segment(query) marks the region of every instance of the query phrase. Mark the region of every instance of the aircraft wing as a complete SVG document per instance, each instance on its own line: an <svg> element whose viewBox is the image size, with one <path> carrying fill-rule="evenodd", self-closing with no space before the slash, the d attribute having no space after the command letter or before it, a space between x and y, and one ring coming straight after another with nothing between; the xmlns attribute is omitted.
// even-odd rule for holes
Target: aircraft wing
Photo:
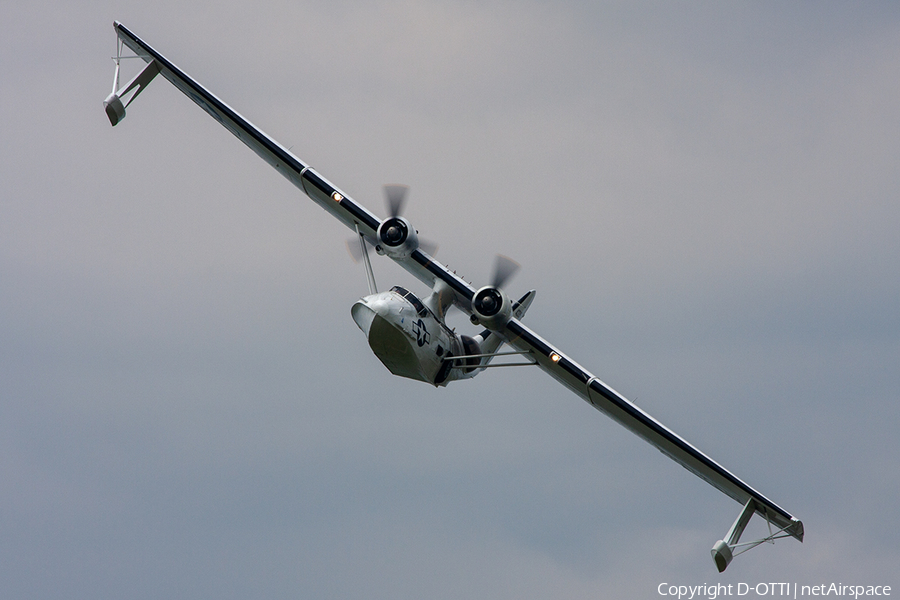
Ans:
<svg viewBox="0 0 900 600"><path fill-rule="evenodd" d="M701 452L569 358L513 317L498 334L511 346L529 356L544 371L599 410L648 442L687 469L741 504L745 507L723 542L718 542L712 552L720 571L731 561L732 550L749 544L738 544L740 534L755 512L779 529L761 542L788 535L803 541L804 530L801 522ZM157 73L162 75L314 201L350 228L373 240L382 221L220 100L120 23L116 22L114 26L120 41L144 60L148 67L118 92L118 69L113 92L107 99L107 112L113 125L123 118L125 109L120 97L137 87L132 99ZM468 313L476 289L419 248L407 258L395 261L431 288L439 279L452 289L461 308Z"/></svg>
<svg viewBox="0 0 900 600"><path fill-rule="evenodd" d="M707 456L555 348L515 318L507 324L505 335L508 343L519 351L528 352L537 362L539 367L597 409L656 447L663 453L702 479L743 505L749 505L757 513L801 542L804 534L802 522L798 520Z"/></svg>
<svg viewBox="0 0 900 600"><path fill-rule="evenodd" d="M376 232L381 220L334 185L214 95L122 24L115 21L114 26L120 41L151 66L152 78L158 72L246 145L319 205L353 230L357 230L371 240L376 240ZM395 261L431 288L437 277L448 283L460 300L470 299L475 291L468 283L419 248L408 259ZM111 121L115 124L124 117L124 107L119 118Z"/></svg>

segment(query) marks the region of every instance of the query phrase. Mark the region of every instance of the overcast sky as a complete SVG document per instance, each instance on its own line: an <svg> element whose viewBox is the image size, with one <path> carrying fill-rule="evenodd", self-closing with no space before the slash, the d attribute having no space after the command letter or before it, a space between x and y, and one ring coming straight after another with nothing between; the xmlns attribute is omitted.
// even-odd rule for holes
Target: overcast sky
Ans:
<svg viewBox="0 0 900 600"><path fill-rule="evenodd" d="M895 3L646 3L450 1L152 2L0 2L0 587L4 598L131 599L329 598L394 599L656 597L659 583L835 583L900 587L900 439L900 76L900 7ZM534 330L806 524L806 539L756 548L717 575L708 550L731 526L741 507L534 369L499 369L441 389L391 376L371 352L348 310L366 290L365 272L346 252L347 231L164 80L156 79L112 129L101 106L112 85L115 19L129 28L369 209L383 216L382 184L400 182L411 186L407 214L422 236L441 244L437 257L478 286L486 283L496 252L522 263L509 292L539 291L526 321ZM380 288L400 282L422 296L428 291L389 260L374 262Z"/></svg>

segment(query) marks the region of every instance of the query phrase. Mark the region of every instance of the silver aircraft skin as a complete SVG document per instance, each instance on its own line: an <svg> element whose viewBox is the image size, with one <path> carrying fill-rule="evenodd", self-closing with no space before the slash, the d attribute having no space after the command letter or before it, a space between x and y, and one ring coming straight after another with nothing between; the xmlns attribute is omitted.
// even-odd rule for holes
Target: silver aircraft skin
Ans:
<svg viewBox="0 0 900 600"><path fill-rule="evenodd" d="M364 333L374 353L393 374L443 387L453 380L471 378L489 367L529 365L538 367L577 395L740 504L739 516L723 538L710 549L717 569L723 572L734 556L760 544L789 536L803 542L804 528L801 522L635 405L521 322L535 295L534 289L514 303L501 288L516 266L499 256L493 282L477 289L436 260L419 240L411 223L400 215L405 191L400 185L387 187L389 216L382 220L346 194L199 84L121 23L113 23L119 42L113 88L103 104L113 127L125 117L125 109L159 73L309 197L355 233L368 278L369 294L351 306L351 316ZM377 292L367 249L372 246L378 255L386 255L430 288L430 293L422 299L397 285L386 292ZM452 306L466 313L481 332L471 336L459 334L445 324L445 315ZM145 63L140 73L120 86L120 60L126 47ZM767 522L770 534L759 540L740 542L741 535L755 513ZM515 356L513 363L491 364L496 356ZM498 352L505 343L511 350Z"/></svg>

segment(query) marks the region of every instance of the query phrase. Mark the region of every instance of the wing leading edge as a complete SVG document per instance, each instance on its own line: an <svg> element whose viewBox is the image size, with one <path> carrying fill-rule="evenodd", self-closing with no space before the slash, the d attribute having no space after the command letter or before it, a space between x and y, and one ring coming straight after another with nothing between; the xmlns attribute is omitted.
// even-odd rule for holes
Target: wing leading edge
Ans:
<svg viewBox="0 0 900 600"><path fill-rule="evenodd" d="M687 469L741 504L744 508L728 535L713 548L713 556L720 571L728 565L733 548L759 543L736 544L751 515L757 513L780 530L765 540L788 536L803 542L804 528L801 522L691 445L547 342L513 317L498 334L516 350L529 353L541 369L593 406L654 446ZM114 27L120 40L158 72L314 201L350 228L374 240L381 220L375 216L211 93L120 23L115 21ZM430 288L438 280L444 281L455 292L457 304L467 312L476 289L424 252L416 249L407 259L395 261ZM124 111L115 90L110 98L122 113L109 115L113 126L124 117Z"/></svg>

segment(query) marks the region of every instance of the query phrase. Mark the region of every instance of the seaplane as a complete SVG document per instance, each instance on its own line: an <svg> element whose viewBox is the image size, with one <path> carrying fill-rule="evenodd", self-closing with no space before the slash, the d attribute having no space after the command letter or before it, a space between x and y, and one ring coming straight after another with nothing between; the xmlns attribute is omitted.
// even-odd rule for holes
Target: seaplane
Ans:
<svg viewBox="0 0 900 600"><path fill-rule="evenodd" d="M657 448L661 452L741 505L739 514L722 539L716 541L710 551L718 572L724 571L734 557L761 544L788 537L803 542L803 523L693 446L522 323L536 295L533 289L513 302L504 291L504 284L519 266L510 259L498 256L490 282L477 288L435 259L433 249L418 237L417 229L402 215L408 189L401 185L385 186L387 217L379 218L205 88L124 25L114 21L117 43L113 87L103 104L111 125L122 123L128 106L160 74L313 201L352 230L355 252L365 266L369 294L352 304L350 315L365 335L371 350L392 374L440 387L457 380L470 379L489 368L501 366L526 366L539 368L595 408ZM398 285L387 291L377 291L369 250L395 262L430 289L422 298ZM475 329L467 336L446 325L446 315L452 308L466 313ZM768 531L762 538L741 542L741 537L754 514L765 521ZM120 71L128 58L138 58L136 73L123 83ZM508 358L493 363L500 355Z"/></svg>

